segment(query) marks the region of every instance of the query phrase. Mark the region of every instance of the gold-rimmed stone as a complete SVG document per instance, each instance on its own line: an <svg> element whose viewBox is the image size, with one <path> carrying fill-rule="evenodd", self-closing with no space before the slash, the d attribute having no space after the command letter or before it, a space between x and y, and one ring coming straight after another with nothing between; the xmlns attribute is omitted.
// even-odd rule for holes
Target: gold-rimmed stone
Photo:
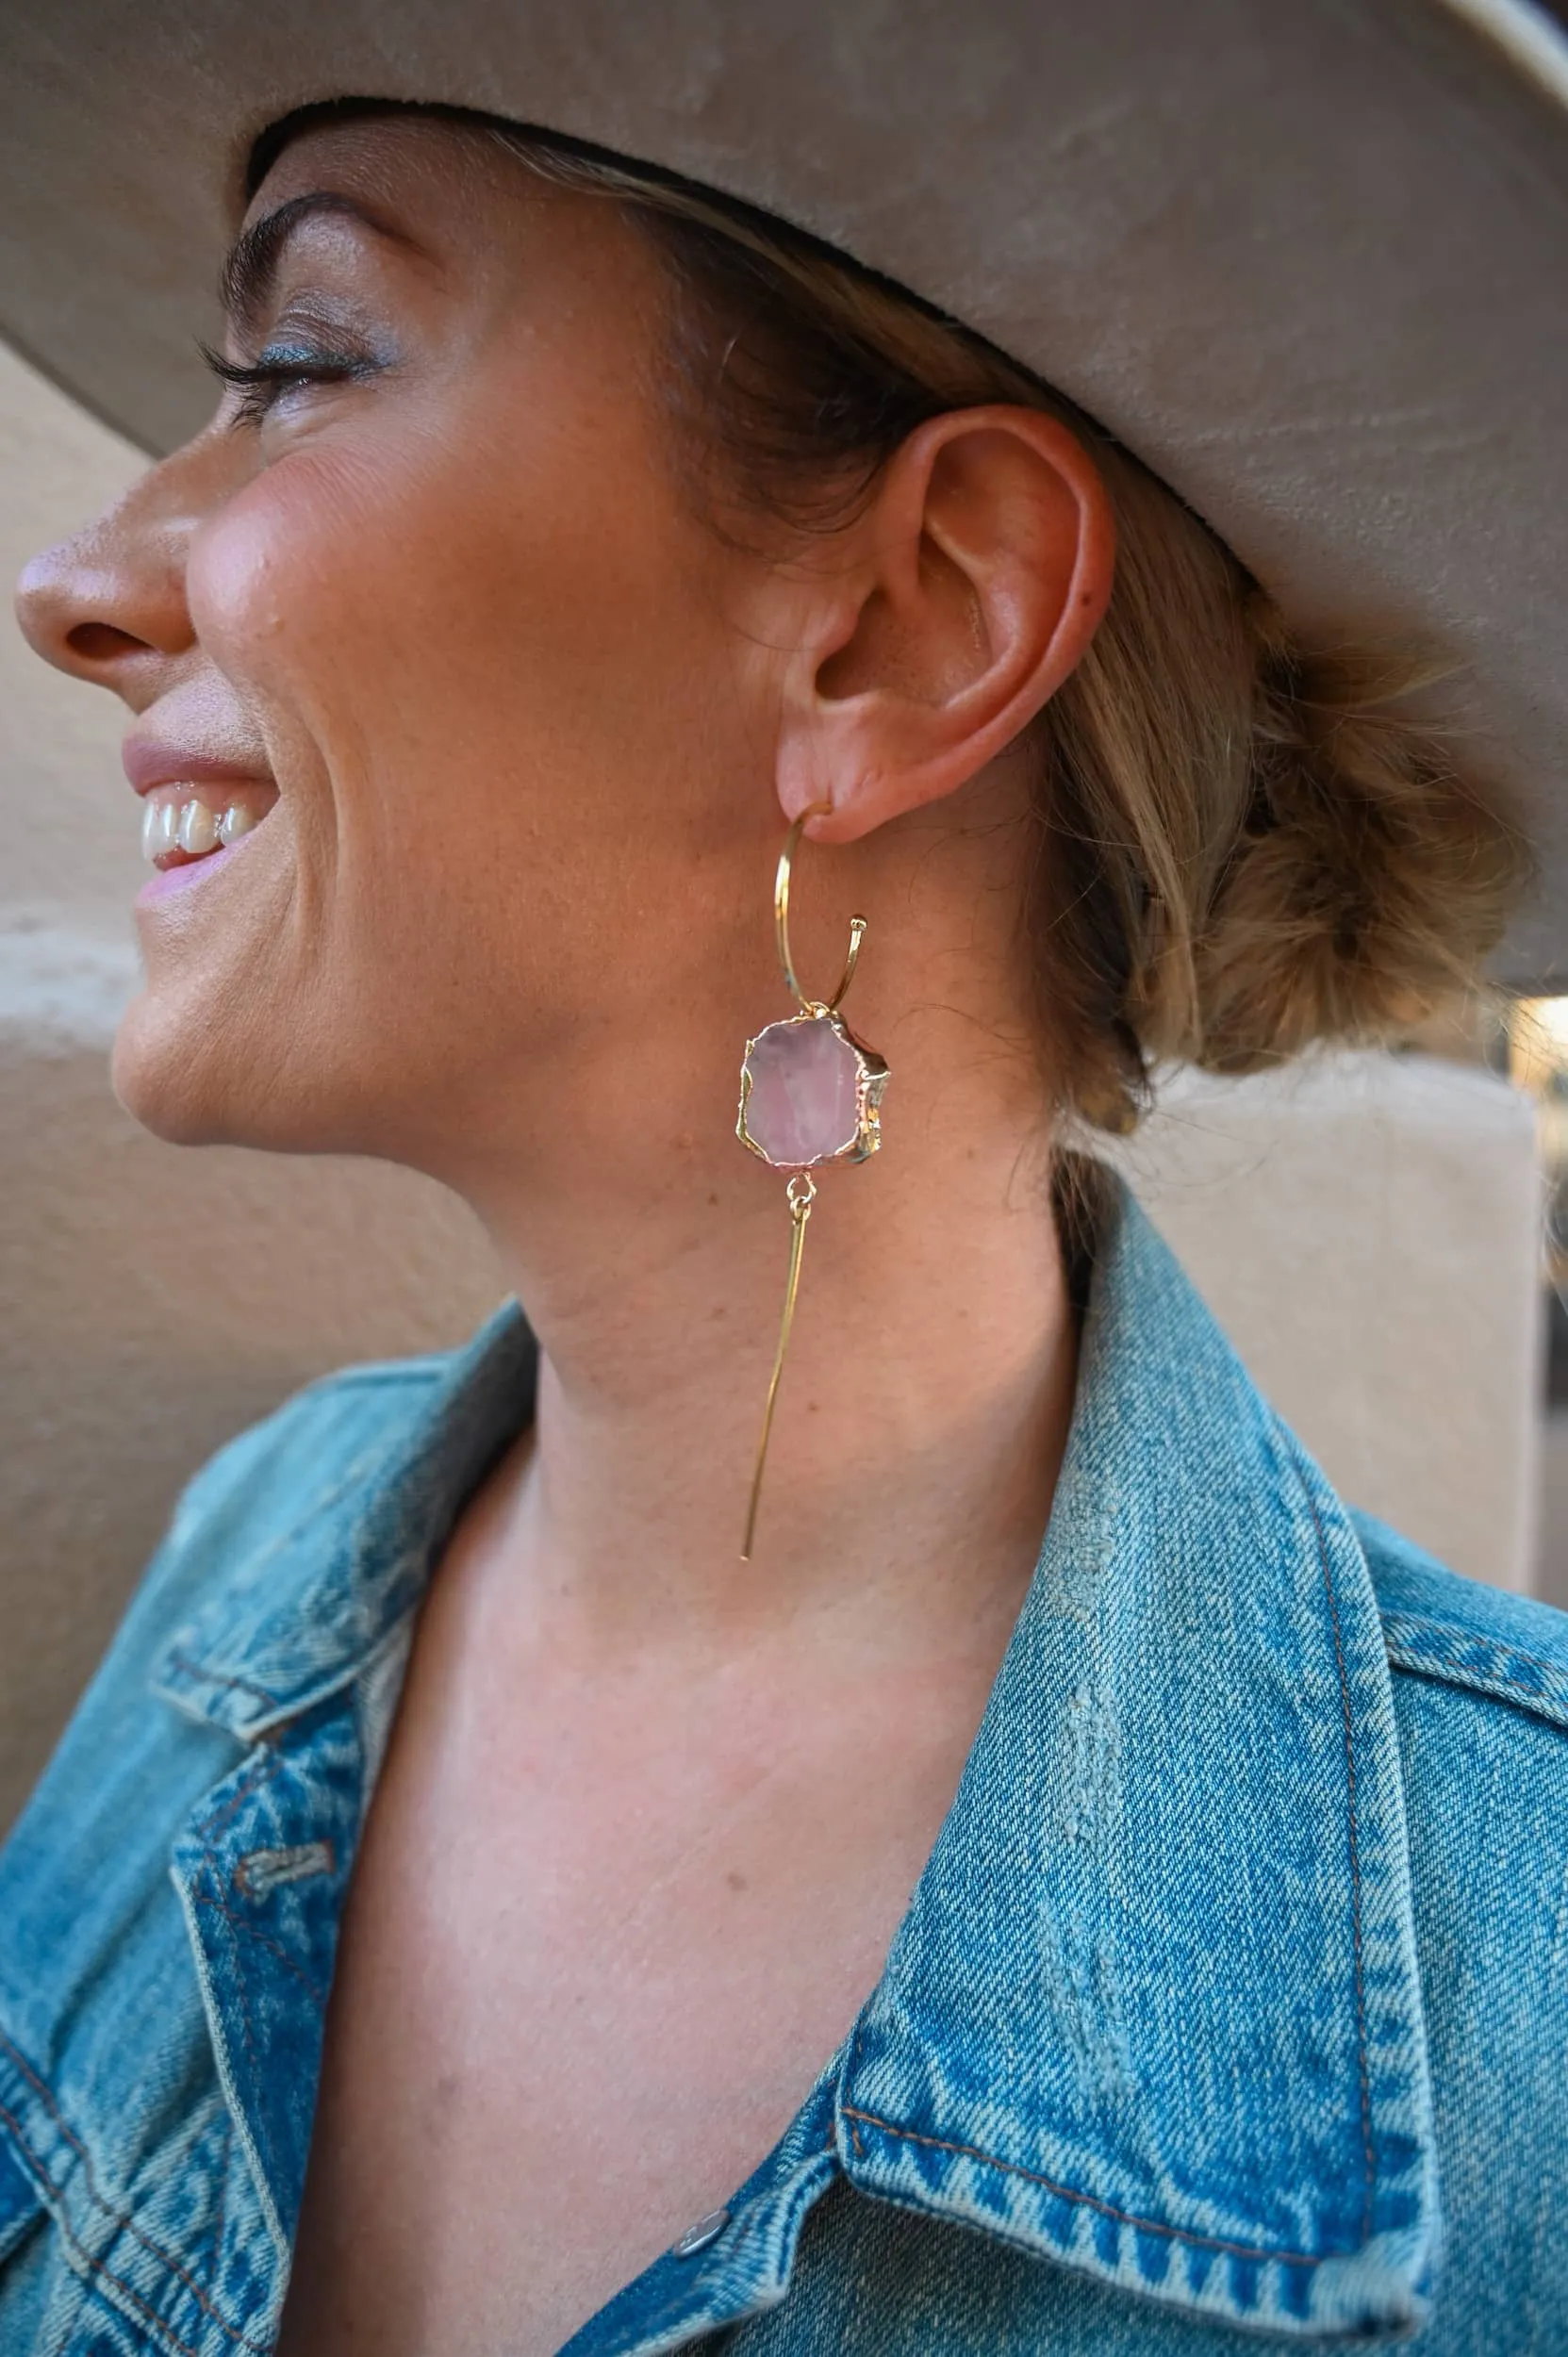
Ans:
<svg viewBox="0 0 1568 2357"><path fill-rule="evenodd" d="M853 1037L840 1017L822 1008L770 1024L748 1043L743 1065L737 1133L747 1146L773 1167L789 1170L807 1169L834 1162L866 1160L880 1145L880 1104L889 1075L883 1059Z"/></svg>

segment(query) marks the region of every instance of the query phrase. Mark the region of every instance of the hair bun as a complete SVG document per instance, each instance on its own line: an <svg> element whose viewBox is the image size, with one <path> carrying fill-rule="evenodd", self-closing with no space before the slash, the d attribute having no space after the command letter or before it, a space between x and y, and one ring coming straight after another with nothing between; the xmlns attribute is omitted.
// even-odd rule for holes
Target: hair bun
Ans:
<svg viewBox="0 0 1568 2357"><path fill-rule="evenodd" d="M1197 1060L1214 1071L1237 1073L1296 1052L1317 1040L1377 1041L1409 1030L1446 999L1474 984L1481 962L1500 936L1525 865L1524 841L1455 764L1453 738L1409 717L1409 697L1426 682L1413 665L1378 665L1364 657L1305 652L1289 644L1274 608L1255 590L1246 607L1256 678L1247 807L1194 944Z"/></svg>

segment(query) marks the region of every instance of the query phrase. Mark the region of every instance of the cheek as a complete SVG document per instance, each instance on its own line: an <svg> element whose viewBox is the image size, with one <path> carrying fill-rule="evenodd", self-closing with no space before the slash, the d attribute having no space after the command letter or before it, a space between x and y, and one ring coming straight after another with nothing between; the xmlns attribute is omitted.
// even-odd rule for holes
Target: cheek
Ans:
<svg viewBox="0 0 1568 2357"><path fill-rule="evenodd" d="M452 420L440 435L407 432L303 451L270 466L199 533L190 554L188 595L203 645L240 689L308 734L332 770L375 766L381 816L396 818L398 776L415 761L437 763L445 809L493 796L493 757L587 765L597 734L624 741L630 713L660 664L671 588L669 534L630 469L605 468L602 453L487 451L467 419Z"/></svg>
<svg viewBox="0 0 1568 2357"><path fill-rule="evenodd" d="M297 815L306 848L319 816L385 916L399 903L417 863L422 924L450 870L471 917L476 850L486 846L490 864L543 853L563 885L588 858L602 871L604 837L692 771L700 682L720 676L722 627L700 575L708 542L685 522L645 444L577 422L519 437L514 397L299 450L264 470L197 537L189 588L196 627L219 665L266 706L274 734L299 746L294 766L280 761L279 784L307 804ZM301 791L306 769L315 770L317 792Z"/></svg>
<svg viewBox="0 0 1568 2357"><path fill-rule="evenodd" d="M288 711L318 706L377 572L379 552L370 543L376 508L351 467L288 460L264 470L195 533L188 559L187 590L193 627L205 650L240 690Z"/></svg>
<svg viewBox="0 0 1568 2357"><path fill-rule="evenodd" d="M545 1086L553 1051L576 1047L624 1001L643 1005L650 973L678 974L685 938L650 940L661 909L679 919L712 819L707 792L734 799L741 748L732 713L714 704L729 652L707 535L686 523L650 453L569 428L519 448L510 398L501 411L328 437L278 457L200 530L189 562L190 613L206 650L261 714L289 823L277 845L286 922L270 899L265 932L243 960L252 988L235 1009L230 1046L245 1027L273 1116L310 1106L302 1138L335 1112L380 1148L383 1124L471 1094L478 1067L520 1058ZM647 884L649 849L673 872L660 892Z"/></svg>
<svg viewBox="0 0 1568 2357"><path fill-rule="evenodd" d="M293 865L295 981L352 987L354 964L379 944L389 981L420 942L384 941L396 923L410 859L430 831L432 777L472 771L449 720L463 650L474 633L472 576L451 559L465 534L407 451L356 448L346 438L288 454L266 469L196 536L188 574L191 617L204 647L258 714L280 794ZM438 883L438 862L421 878L427 896ZM437 736L445 735L446 761L433 760Z"/></svg>

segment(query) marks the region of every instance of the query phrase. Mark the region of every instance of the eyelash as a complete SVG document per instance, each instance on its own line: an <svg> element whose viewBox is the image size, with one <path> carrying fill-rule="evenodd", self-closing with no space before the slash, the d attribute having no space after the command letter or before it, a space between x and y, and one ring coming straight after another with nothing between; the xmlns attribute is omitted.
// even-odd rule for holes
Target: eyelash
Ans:
<svg viewBox="0 0 1568 2357"><path fill-rule="evenodd" d="M263 420L283 392L292 387L339 384L362 372L361 365L352 360L296 354L261 355L255 363L235 363L204 344L201 354L211 372L239 394L234 415L235 424L257 423Z"/></svg>

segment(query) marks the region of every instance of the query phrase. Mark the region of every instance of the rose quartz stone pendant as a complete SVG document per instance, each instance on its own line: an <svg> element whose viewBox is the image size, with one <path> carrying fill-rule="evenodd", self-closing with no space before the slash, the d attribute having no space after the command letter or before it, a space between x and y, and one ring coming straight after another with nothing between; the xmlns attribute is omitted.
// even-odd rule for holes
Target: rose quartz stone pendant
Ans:
<svg viewBox="0 0 1568 2357"><path fill-rule="evenodd" d="M862 1161L880 1145L880 1105L889 1073L881 1057L855 1039L838 1016L823 1009L770 1024L748 1044L744 1062L737 1132L743 1143L773 1167L801 1171L836 1161Z"/></svg>

